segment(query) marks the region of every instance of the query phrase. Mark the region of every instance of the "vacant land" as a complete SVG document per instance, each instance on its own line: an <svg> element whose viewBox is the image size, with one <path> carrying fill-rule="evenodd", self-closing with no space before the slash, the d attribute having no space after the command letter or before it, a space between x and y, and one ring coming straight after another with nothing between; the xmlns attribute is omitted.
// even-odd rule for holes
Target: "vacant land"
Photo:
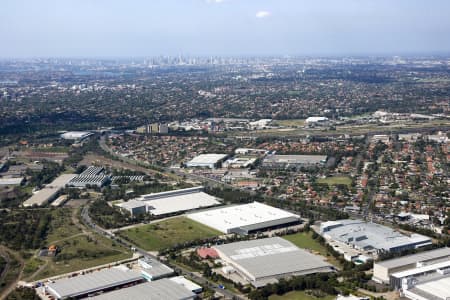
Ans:
<svg viewBox="0 0 450 300"><path fill-rule="evenodd" d="M66 240L61 243L62 251L56 258L47 258L48 262L37 275L36 274L34 279L44 278L60 274L62 274L113 262L129 258L132 256L131 252L106 238L105 238L95 234L89 236L85 235L79 236Z"/></svg>
<svg viewBox="0 0 450 300"><path fill-rule="evenodd" d="M312 233L309 233L304 232L300 233L283 236L283 238L291 242L297 246L297 247L307 249L320 254L324 256L326 256L327 252L326 248L323 246L318 242L312 238Z"/></svg>
<svg viewBox="0 0 450 300"><path fill-rule="evenodd" d="M80 224L77 218L77 210L65 208L61 208L54 211L55 218L51 220L48 233L45 240L45 246L57 245L61 250L56 257L36 257L38 250L34 251L34 255L26 261L24 271L22 277L27 280L35 280L92 267L103 264L106 264L131 257L132 254L130 250L104 237L89 231L84 226Z"/></svg>
<svg viewBox="0 0 450 300"><path fill-rule="evenodd" d="M63 153L65 154L69 152L70 150L70 148L69 147L59 146L52 146L54 147L36 148L32 149L37 152L41 152L58 153Z"/></svg>
<svg viewBox="0 0 450 300"><path fill-rule="evenodd" d="M331 255L328 252L325 246L321 245L318 241L312 238L312 232L303 232L295 234L283 236L283 238L291 242L297 246L297 247L309 250L315 254L319 254L326 258L327 261L337 267L340 266L339 262Z"/></svg>
<svg viewBox="0 0 450 300"><path fill-rule="evenodd" d="M274 123L280 126L291 127L297 127L304 126L305 119L291 119L289 120L276 120Z"/></svg>
<svg viewBox="0 0 450 300"><path fill-rule="evenodd" d="M435 120L423 122L410 122L390 124L386 125L370 124L354 126L350 125L336 126L336 130L331 130L327 128L315 128L309 129L301 128L302 126L299 120L281 120L276 122L281 125L279 122L288 122L283 125L288 126L289 122L298 122L297 125L289 125L293 127L299 127L293 130L287 131L280 129L269 129L253 131L250 131L245 134L241 131L232 131L225 133L230 136L244 136L246 135L254 137L254 136L275 137L279 138L284 137L300 136L313 135L317 136L326 135L326 136L347 134L354 135L368 134L395 133L410 132L413 130L430 130L438 128L443 131L449 128L450 124L449 120Z"/></svg>
<svg viewBox="0 0 450 300"><path fill-rule="evenodd" d="M332 176L334 177L323 178L317 179L317 183L319 183L331 185L345 185L350 186L352 182L352 180L350 177L344 176Z"/></svg>
<svg viewBox="0 0 450 300"><path fill-rule="evenodd" d="M335 296L328 295L324 297L317 297L310 295L303 291L293 291L280 296L278 295L274 295L269 297L269 300L277 300L281 299L286 300L331 300L335 299Z"/></svg>
<svg viewBox="0 0 450 300"><path fill-rule="evenodd" d="M189 241L200 239L215 237L221 234L220 232L196 222L185 217L178 217L159 222L138 227L119 232L119 235L129 240L145 250L152 251L156 251Z"/></svg>

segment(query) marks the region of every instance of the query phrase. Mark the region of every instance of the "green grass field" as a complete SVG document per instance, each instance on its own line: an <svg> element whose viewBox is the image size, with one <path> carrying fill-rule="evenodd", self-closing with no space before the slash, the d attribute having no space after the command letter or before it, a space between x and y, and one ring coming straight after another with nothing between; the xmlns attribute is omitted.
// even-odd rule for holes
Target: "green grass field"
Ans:
<svg viewBox="0 0 450 300"><path fill-rule="evenodd" d="M350 186L352 182L351 178L346 176L332 176L334 177L322 178L317 179L317 183L321 183L331 185L345 185Z"/></svg>
<svg viewBox="0 0 450 300"><path fill-rule="evenodd" d="M307 294L303 291L293 291L280 296L278 295L273 295L269 297L269 300L319 300L332 300L336 298L335 296L327 295L328 296L318 298Z"/></svg>
<svg viewBox="0 0 450 300"><path fill-rule="evenodd" d="M327 252L326 248L312 238L312 234L311 232L307 233L303 232L302 233L298 233L290 235L283 236L283 238L291 242L297 246L297 247L311 250L319 253L324 256L326 256Z"/></svg>
<svg viewBox="0 0 450 300"><path fill-rule="evenodd" d="M222 233L185 217L177 217L160 222L146 225L119 232L119 235L128 239L143 249L150 251L156 251L173 246L180 243L198 239L215 237Z"/></svg>
<svg viewBox="0 0 450 300"><path fill-rule="evenodd" d="M46 266L34 279L38 279L66 273L110 263L120 260L131 258L132 254L129 250L112 242L111 240L98 235L93 235L89 238L83 235L66 240L61 244L62 250L58 255L56 260L50 258Z"/></svg>
<svg viewBox="0 0 450 300"><path fill-rule="evenodd" d="M57 245L61 250L56 258L50 257L39 257L33 256L26 260L22 277L26 280L35 280L93 267L104 264L112 263L116 261L126 259L132 256L130 249L124 247L104 237L94 233L83 230L82 225L78 223L76 210L64 208L59 208L54 211L48 235L45 240L45 245L49 246L53 244ZM37 249L34 253L33 254L37 253Z"/></svg>
<svg viewBox="0 0 450 300"><path fill-rule="evenodd" d="M313 253L322 255L329 263L339 268L340 266L339 262L331 255L326 255L328 254L327 249L318 242L312 238L312 232L301 232L303 233L298 233L290 235L283 236L283 238L291 242L300 248L307 249L313 251Z"/></svg>
<svg viewBox="0 0 450 300"><path fill-rule="evenodd" d="M290 120L275 120L274 123L280 126L291 127L295 127L304 126L305 119L292 119Z"/></svg>

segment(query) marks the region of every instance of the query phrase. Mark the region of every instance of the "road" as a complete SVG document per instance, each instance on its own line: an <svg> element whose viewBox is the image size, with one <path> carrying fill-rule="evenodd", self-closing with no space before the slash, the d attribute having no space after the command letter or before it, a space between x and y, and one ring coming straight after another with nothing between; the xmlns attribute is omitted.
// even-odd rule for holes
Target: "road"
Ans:
<svg viewBox="0 0 450 300"><path fill-rule="evenodd" d="M89 215L89 203L83 207L81 213L82 222L89 227L94 231L106 237L131 249L134 248L136 253L143 256L149 257L154 260L158 260L159 261L158 257L135 245L128 241L121 238L116 238L116 236L108 230L105 229L99 226L93 221ZM240 296L236 294L229 290L224 290L219 288L217 284L211 283L206 279L193 273L186 269L178 266L167 264L179 273L184 276L192 278L195 281L213 290L217 293L223 295L227 299L245 299Z"/></svg>
<svg viewBox="0 0 450 300"><path fill-rule="evenodd" d="M5 268L0 277L2 280L6 276L9 271L11 266L10 265L12 261L11 256L13 256L15 260L17 260L18 261L20 265L20 269L18 274L14 280L10 282L4 287L0 293L0 300L4 299L15 289L20 277L22 276L22 274L24 266L24 262L22 258L18 253L7 248L1 245L0 246L0 254L5 260L7 264Z"/></svg>
<svg viewBox="0 0 450 300"><path fill-rule="evenodd" d="M101 136L99 143L101 149L110 154L118 160L123 163L130 165L130 169L138 170L143 172L149 175L159 174L165 177L168 177L177 180L182 179L177 176L173 174L169 171L165 170L162 168L154 166L145 162L140 161L121 156L116 153L106 145L105 136Z"/></svg>
<svg viewBox="0 0 450 300"><path fill-rule="evenodd" d="M154 170L155 166L151 166L151 165L144 162L121 156L116 153L106 145L105 136L101 136L99 143L100 147L106 152L107 152L122 162L127 163L133 166L138 166L150 168L149 173L158 173L164 176L171 177L175 179L180 179L184 177L207 184L211 186L216 186L225 187L233 189L240 189L236 187L218 180L194 174L183 172L181 170L168 168L158 167L161 171Z"/></svg>

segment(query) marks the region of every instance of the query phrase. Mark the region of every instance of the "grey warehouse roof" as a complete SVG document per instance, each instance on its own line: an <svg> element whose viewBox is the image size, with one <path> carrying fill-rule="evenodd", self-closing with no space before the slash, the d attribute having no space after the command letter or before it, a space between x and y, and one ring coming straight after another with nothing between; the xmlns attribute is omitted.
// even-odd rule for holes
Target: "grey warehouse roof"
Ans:
<svg viewBox="0 0 450 300"><path fill-rule="evenodd" d="M48 289L59 298L63 298L74 297L112 287L136 281L141 280L142 276L138 272L127 269L119 268L111 268L109 269L105 269L84 275L58 280L56 282L47 284Z"/></svg>
<svg viewBox="0 0 450 300"><path fill-rule="evenodd" d="M139 262L143 272L153 277L153 278L158 277L169 275L175 272L174 271L173 269L158 261L153 259L147 258L143 258L145 259L140 259Z"/></svg>
<svg viewBox="0 0 450 300"><path fill-rule="evenodd" d="M94 300L127 300L131 299L136 300L177 300L194 299L195 294L181 285L169 279L161 279L154 281L145 283L107 293L91 298Z"/></svg>
<svg viewBox="0 0 450 300"><path fill-rule="evenodd" d="M310 164L319 163L325 161L327 158L327 156L319 155L268 155L264 160L264 162L276 163L303 164Z"/></svg>
<svg viewBox="0 0 450 300"><path fill-rule="evenodd" d="M325 236L329 236L334 240L353 245L358 248L367 250L374 249L390 251L393 249L405 247L412 247L417 245L421 246L431 244L431 238L418 234L411 234L411 236L407 236L388 227L379 224L367 222L359 220L352 220L348 219L344 220L325 222L321 224L321 231Z"/></svg>
<svg viewBox="0 0 450 300"><path fill-rule="evenodd" d="M299 248L290 242L280 237L269 238L246 241L214 246L219 253L222 259L229 261L237 268L250 275L252 281L265 280L269 277L273 278L291 275L302 275L320 272L332 271L332 266L319 256L310 253L305 250Z"/></svg>
<svg viewBox="0 0 450 300"><path fill-rule="evenodd" d="M415 263L420 262L428 261L450 256L450 247L446 247L442 248L410 255L402 257L379 262L375 263L381 266L388 268L394 268Z"/></svg>

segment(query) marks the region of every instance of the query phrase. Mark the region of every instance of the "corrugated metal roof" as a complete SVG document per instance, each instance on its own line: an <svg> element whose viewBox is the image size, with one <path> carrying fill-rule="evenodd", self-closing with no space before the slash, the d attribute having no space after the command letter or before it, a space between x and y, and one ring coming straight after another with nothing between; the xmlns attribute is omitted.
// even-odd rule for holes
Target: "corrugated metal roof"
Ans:
<svg viewBox="0 0 450 300"><path fill-rule="evenodd" d="M427 296L427 299L449 299L450 297L450 277L445 277L440 279L416 285L412 290L413 291L417 291L415 292L421 291L425 292Z"/></svg>
<svg viewBox="0 0 450 300"><path fill-rule="evenodd" d="M24 206L43 205L66 185L70 180L76 176L76 174L63 174L58 177L52 182L46 185L46 187L42 189L37 192L23 203Z"/></svg>
<svg viewBox="0 0 450 300"><path fill-rule="evenodd" d="M153 259L147 258L145 259L141 259L139 260L139 264L142 268L142 272L144 272L153 278L156 278L169 275L175 272L174 271L173 269L158 261Z"/></svg>
<svg viewBox="0 0 450 300"><path fill-rule="evenodd" d="M394 273L390 276L392 276L396 278L403 278L416 275L419 274L433 271L438 269L445 268L449 268L450 266L450 260L446 261L421 267Z"/></svg>
<svg viewBox="0 0 450 300"><path fill-rule="evenodd" d="M257 202L252 203L226 207L210 210L194 213L188 215L189 218L213 228L225 233L228 233L233 228L248 226L256 224L288 218L295 218L300 219L300 217L287 211Z"/></svg>
<svg viewBox="0 0 450 300"><path fill-rule="evenodd" d="M103 294L99 296L93 297L90 299L97 300L131 300L129 299L138 300L177 300L194 299L195 294L181 285L167 278L136 285L131 287Z"/></svg>
<svg viewBox="0 0 450 300"><path fill-rule="evenodd" d="M140 280L142 277L138 272L127 269L114 267L116 268L105 269L84 275L69 278L65 278L52 283L47 284L48 289L59 298L76 297L74 296L90 293L104 289Z"/></svg>
<svg viewBox="0 0 450 300"><path fill-rule="evenodd" d="M321 257L310 253L297 247L289 241L279 237L269 238L233 243L215 246L222 258L222 255L226 256L225 260L230 261L239 269L244 270L257 280L262 279L266 280L269 277L279 276L285 274L306 274L325 271L323 269L330 271L332 266Z"/></svg>
<svg viewBox="0 0 450 300"><path fill-rule="evenodd" d="M265 228L273 227L276 226L300 221L300 218L297 216L293 217L280 218L280 219L263 222L237 227L238 228L245 231L249 232ZM233 231L234 228L231 228L230 231Z"/></svg>
<svg viewBox="0 0 450 300"><path fill-rule="evenodd" d="M402 257L379 262L375 263L381 266L388 268L393 268L420 262L428 261L445 257L450 255L450 248L447 247L423 252Z"/></svg>
<svg viewBox="0 0 450 300"><path fill-rule="evenodd" d="M407 236L386 226L374 223L367 222L360 220L341 220L331 223L326 222L321 226L321 230L325 235L330 237L334 240L350 244L361 247L361 248L370 246L371 248L389 251L396 248L407 247L413 247L417 245L423 246L424 245L431 244L431 238L418 234L411 234L411 236ZM323 229L332 225L338 225L342 224L323 232Z"/></svg>

